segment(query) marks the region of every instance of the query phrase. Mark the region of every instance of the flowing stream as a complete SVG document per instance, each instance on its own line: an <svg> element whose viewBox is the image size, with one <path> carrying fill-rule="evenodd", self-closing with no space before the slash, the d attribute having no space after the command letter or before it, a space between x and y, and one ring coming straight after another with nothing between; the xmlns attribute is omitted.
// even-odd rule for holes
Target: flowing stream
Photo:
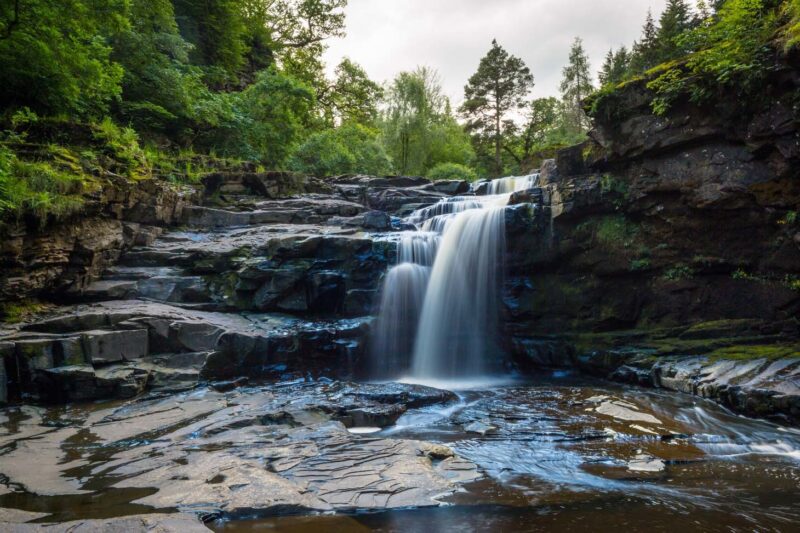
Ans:
<svg viewBox="0 0 800 533"><path fill-rule="evenodd" d="M403 234L398 241L398 264L389 271L385 279L373 344L373 376L384 378L405 377L416 382L432 383L447 380L473 380L495 375L500 371L502 359L496 340L498 317L504 271L505 239L505 208L513 192L533 188L538 183L538 175L497 179L486 184L486 195L458 196L444 199L433 205L414 211L405 221L418 229Z"/></svg>

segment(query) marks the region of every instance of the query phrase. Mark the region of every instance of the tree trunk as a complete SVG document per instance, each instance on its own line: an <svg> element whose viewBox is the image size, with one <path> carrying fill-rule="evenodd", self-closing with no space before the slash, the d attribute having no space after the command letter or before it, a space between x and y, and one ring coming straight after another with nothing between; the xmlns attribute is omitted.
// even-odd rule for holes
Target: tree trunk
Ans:
<svg viewBox="0 0 800 533"><path fill-rule="evenodd" d="M496 177L501 177L502 171L502 156L501 152L502 150L501 127L501 112L499 108L499 96L496 92L495 99L495 167ZM497 91L499 91L498 87Z"/></svg>

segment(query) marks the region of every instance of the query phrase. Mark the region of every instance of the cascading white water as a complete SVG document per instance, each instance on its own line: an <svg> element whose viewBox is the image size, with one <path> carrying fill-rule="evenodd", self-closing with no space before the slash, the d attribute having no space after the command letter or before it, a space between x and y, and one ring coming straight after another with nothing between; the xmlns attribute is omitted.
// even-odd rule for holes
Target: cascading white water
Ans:
<svg viewBox="0 0 800 533"><path fill-rule="evenodd" d="M496 330L505 237L504 207L492 206L488 208L465 211L455 216L445 228L440 249L433 267L420 318L414 350L412 376L418 378L447 378L483 376L490 371L487 354L494 351L490 345L492 335Z"/></svg>
<svg viewBox="0 0 800 533"><path fill-rule="evenodd" d="M405 221L418 227L418 231L404 233L398 243L398 264L387 273L382 292L380 311L373 339L373 377L396 377L409 370L413 380L480 378L496 370L496 337L502 285L505 248L505 208L512 192L537 186L538 175L495 179L487 185L487 196L463 196L447 198L431 206L415 211Z"/></svg>
<svg viewBox="0 0 800 533"><path fill-rule="evenodd" d="M496 195L512 193L518 191L525 190L538 186L539 174L533 174L526 176L519 176L502 178L490 181L487 190L487 194L492 195Z"/></svg>
<svg viewBox="0 0 800 533"><path fill-rule="evenodd" d="M410 366L417 321L420 315L430 274L430 267L405 261L391 269L386 276L382 293L380 307L381 311L375 326L372 344L372 352L381 356L372 358L370 372L373 377L382 378L393 378L405 373Z"/></svg>

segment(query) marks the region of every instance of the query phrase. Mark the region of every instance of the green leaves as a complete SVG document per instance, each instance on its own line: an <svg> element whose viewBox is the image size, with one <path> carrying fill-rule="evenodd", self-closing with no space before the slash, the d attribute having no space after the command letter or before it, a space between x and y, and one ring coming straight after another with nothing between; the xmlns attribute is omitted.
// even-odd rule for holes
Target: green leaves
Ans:
<svg viewBox="0 0 800 533"><path fill-rule="evenodd" d="M127 20L127 3L120 0L66 0L55 2L44 0L27 0L21 3L18 22L10 28L6 25L7 38L0 40L0 101L49 113L64 113L77 117L100 117L108 108L109 103L120 94L123 69L110 59L111 49L105 37L123 30Z"/></svg>
<svg viewBox="0 0 800 533"><path fill-rule="evenodd" d="M455 163L440 163L429 170L426 175L429 179L436 180L461 180L471 182L477 178L475 171L466 166Z"/></svg>
<svg viewBox="0 0 800 533"><path fill-rule="evenodd" d="M730 0L723 5L715 19L683 34L677 39L680 45L695 50L683 63L670 68L648 83L648 88L656 93L651 105L655 114L664 114L675 100L682 96L688 96L692 102L698 103L708 100L722 88L735 88L743 97L755 96L770 67L770 50L769 41L775 33L777 17L775 10L767 8L762 0Z"/></svg>
<svg viewBox="0 0 800 533"><path fill-rule="evenodd" d="M391 162L380 141L378 132L357 124L346 124L338 128L313 134L297 149L289 163L289 169L314 176L323 177L352 173L375 175L383 175L391 172Z"/></svg>
<svg viewBox="0 0 800 533"><path fill-rule="evenodd" d="M426 67L420 67L412 72L402 72L395 79L388 91L387 110L384 115L383 126L384 139L387 149L395 164L395 168L400 174L423 175L428 169L442 162L470 163L473 156L468 137L452 115L448 98L443 95L438 75L434 70Z"/></svg>

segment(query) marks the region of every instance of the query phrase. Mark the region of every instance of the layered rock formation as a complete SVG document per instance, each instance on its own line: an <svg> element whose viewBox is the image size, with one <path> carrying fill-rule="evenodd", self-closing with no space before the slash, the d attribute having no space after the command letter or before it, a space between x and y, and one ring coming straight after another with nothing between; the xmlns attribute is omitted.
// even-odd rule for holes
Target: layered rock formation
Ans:
<svg viewBox="0 0 800 533"><path fill-rule="evenodd" d="M800 131L792 102L799 81L796 68L787 65L775 75L764 105L748 108L726 98L702 107L678 101L664 117L652 114L645 82L627 84L606 103L587 144L563 151L542 167L542 188L525 194L541 198L541 209L512 222L506 307L508 343L523 363L555 365L590 359L607 362L592 368L606 377L633 360L646 377L634 381L707 395L749 414L786 416L800 420L797 379L800 344ZM735 371L714 362L734 360ZM674 368L662 360L662 356L676 356ZM693 357L688 368L681 362L684 357Z"/></svg>
<svg viewBox="0 0 800 533"><path fill-rule="evenodd" d="M339 178L328 183L288 173L215 172L208 175L193 204L184 203L191 196L169 196L176 201L168 217L152 217L157 223L182 225L180 229L159 228L150 232L151 239L109 240L93 254L106 258L81 271L79 282L63 274L79 270L74 254L65 256L56 271L60 284L20 272L20 283L45 287L59 300L71 303L29 324L9 325L0 335L0 401L31 400L61 402L133 397L145 390L174 391L195 387L198 383L253 378L280 378L308 374L338 378L366 377L364 359L373 301L387 267L395 261L396 235L387 232L403 225L393 214L412 205L426 205L467 187L462 181L437 184L418 178ZM55 228L41 238L53 244L39 253L66 243L55 239L63 231L81 231L81 225L71 228ZM97 219L99 225L130 224L106 217Z"/></svg>

